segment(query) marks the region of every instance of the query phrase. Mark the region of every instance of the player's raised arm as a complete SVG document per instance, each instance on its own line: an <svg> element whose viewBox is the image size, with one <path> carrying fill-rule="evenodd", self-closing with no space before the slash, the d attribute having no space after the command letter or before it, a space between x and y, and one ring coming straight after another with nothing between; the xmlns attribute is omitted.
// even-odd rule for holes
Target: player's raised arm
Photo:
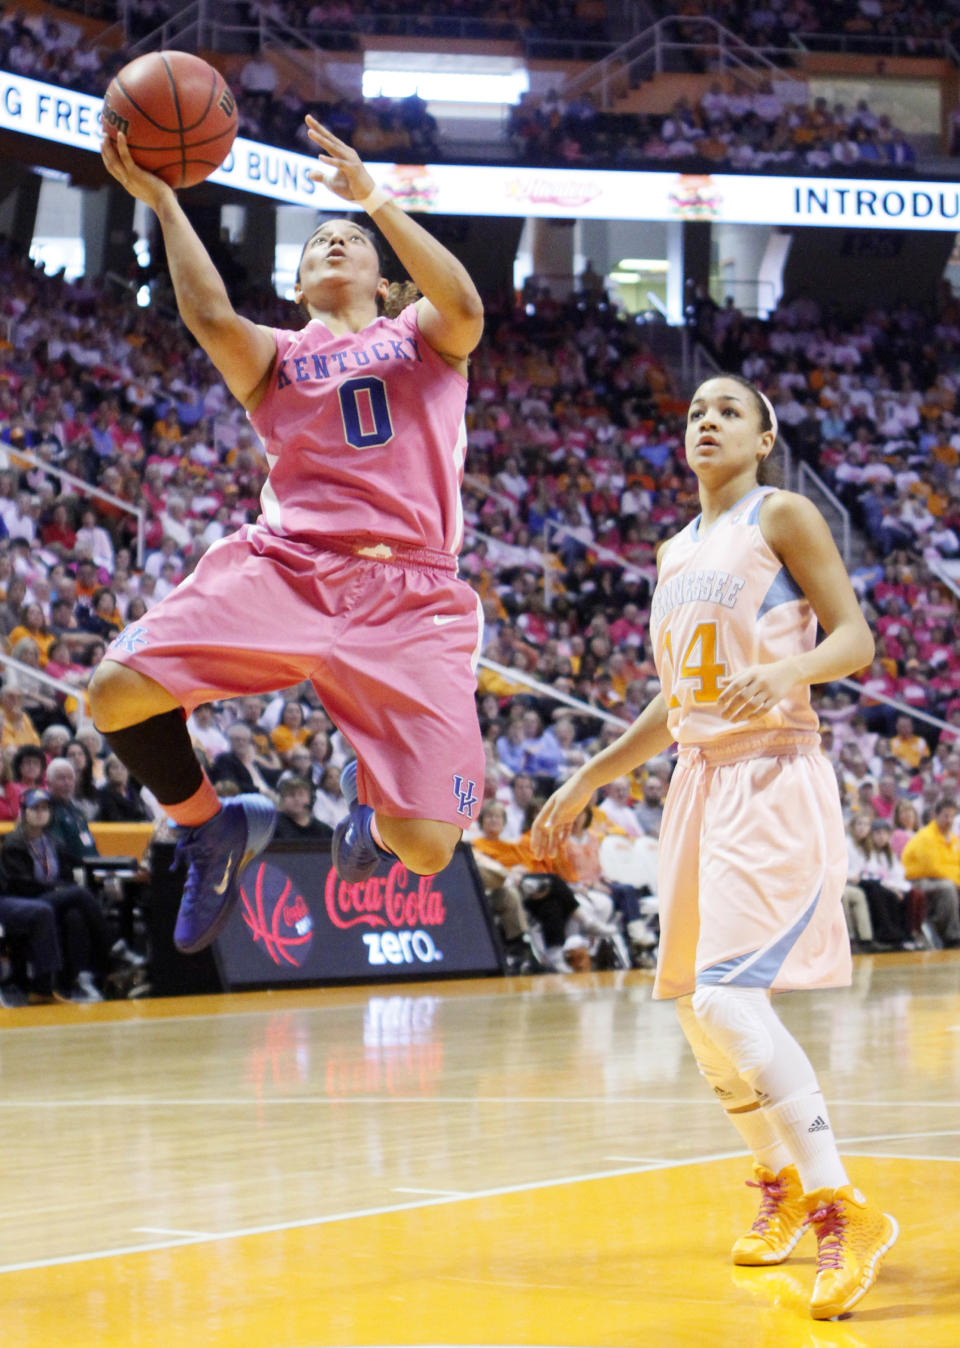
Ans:
<svg viewBox="0 0 960 1348"><path fill-rule="evenodd" d="M658 694L620 737L576 770L550 797L538 813L531 830L531 847L537 857L547 856L568 836L575 820L590 801L595 791L619 777L628 775L644 762L667 749L674 740L667 724L667 708L663 696Z"/></svg>
<svg viewBox="0 0 960 1348"><path fill-rule="evenodd" d="M388 198L377 204L377 186L355 151L336 137L310 115L306 119L309 136L319 148L318 161L326 167L308 175L347 201L362 204L375 216L375 223L424 297L418 303L418 325L428 343L441 354L453 360L465 360L478 344L483 328L482 301L468 273L452 253Z"/></svg>
<svg viewBox="0 0 960 1348"><path fill-rule="evenodd" d="M129 192L156 212L163 234L168 266L181 318L217 368L233 394L246 407L254 406L275 359L276 347L272 331L235 313L222 278L183 210L173 189L156 175L140 168L131 156L122 132L115 143L105 136L101 149L104 164L113 177Z"/></svg>

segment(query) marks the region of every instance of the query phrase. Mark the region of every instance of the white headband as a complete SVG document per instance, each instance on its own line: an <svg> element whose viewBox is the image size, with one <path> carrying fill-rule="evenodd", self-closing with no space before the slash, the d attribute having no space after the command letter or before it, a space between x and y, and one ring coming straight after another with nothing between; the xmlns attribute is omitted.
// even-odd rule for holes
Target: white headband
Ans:
<svg viewBox="0 0 960 1348"><path fill-rule="evenodd" d="M759 395L770 416L771 422L771 428L773 432L775 442L778 434L778 420L772 404L766 395L761 390L757 389Z"/></svg>

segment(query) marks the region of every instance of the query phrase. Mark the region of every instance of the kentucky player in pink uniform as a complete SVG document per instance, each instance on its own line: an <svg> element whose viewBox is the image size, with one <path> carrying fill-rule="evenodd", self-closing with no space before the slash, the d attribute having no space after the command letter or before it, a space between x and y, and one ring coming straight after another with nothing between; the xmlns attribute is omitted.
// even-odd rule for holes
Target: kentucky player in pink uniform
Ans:
<svg viewBox="0 0 960 1348"><path fill-rule="evenodd" d="M467 359L482 334L482 304L470 278L455 258L376 187L355 152L308 117L321 167L312 175L345 200L371 214L423 296L389 318L384 311L394 292L382 275L375 235L351 219L329 219L306 240L295 295L310 319L301 331L275 330L237 315L216 270L169 187L133 163L123 137L102 146L108 171L158 214L181 317L211 358L264 440L269 466L258 520L212 546L187 580L115 641L89 687L94 719L113 749L180 827L180 849L189 865L174 940L186 952L210 944L236 904L243 867L270 840L276 816L272 802L254 793L221 803L192 750L184 716L202 701L285 688L308 678L358 755L341 777L350 812L334 834L334 859L342 878L356 883L370 876L381 857L394 855L419 875L443 869L482 799L484 758L473 699L482 620L477 596L456 574L462 527L459 489L464 463Z"/></svg>
<svg viewBox="0 0 960 1348"><path fill-rule="evenodd" d="M848 675L870 663L874 643L826 524L806 498L758 484L758 474L776 439L775 416L763 394L740 376L720 375L699 386L688 410L685 454L698 479L702 514L659 550L659 582L651 606L651 634L662 691L619 739L583 766L546 802L532 829L532 845L540 856L554 848L597 789L678 742L679 754L664 810L659 855L661 937L654 997L677 999L678 1017L706 1080L755 1157L753 1183L762 1193L759 1218L732 1250L737 1264L768 1265L784 1261L809 1224L817 1233L819 1256L810 1312L823 1320L847 1313L874 1283L880 1258L897 1237L897 1224L851 1186L834 1139L825 1103L809 1058L772 1009L770 991L847 985L852 969L841 900L847 867L840 801L832 770L821 750L808 687ZM818 620L826 636L816 644Z"/></svg>

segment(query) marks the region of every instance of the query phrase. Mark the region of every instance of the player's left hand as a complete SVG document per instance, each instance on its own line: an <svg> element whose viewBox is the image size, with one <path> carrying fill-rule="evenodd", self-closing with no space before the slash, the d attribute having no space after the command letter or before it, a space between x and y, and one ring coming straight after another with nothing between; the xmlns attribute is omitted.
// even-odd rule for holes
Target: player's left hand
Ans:
<svg viewBox="0 0 960 1348"><path fill-rule="evenodd" d="M314 181L321 182L337 195L348 201L360 201L371 193L376 185L354 149L336 137L314 117L308 114L305 118L309 137L319 148L318 161L327 168L310 171L307 176Z"/></svg>
<svg viewBox="0 0 960 1348"><path fill-rule="evenodd" d="M726 681L717 703L717 709L724 718L733 721L742 721L768 714L797 683L797 677L789 662L779 661L768 664L749 666Z"/></svg>

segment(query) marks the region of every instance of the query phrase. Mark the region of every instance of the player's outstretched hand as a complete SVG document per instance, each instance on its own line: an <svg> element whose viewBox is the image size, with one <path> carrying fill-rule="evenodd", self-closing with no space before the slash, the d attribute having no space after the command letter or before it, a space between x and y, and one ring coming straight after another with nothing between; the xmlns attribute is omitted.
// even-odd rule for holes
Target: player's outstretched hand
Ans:
<svg viewBox="0 0 960 1348"><path fill-rule="evenodd" d="M531 829L530 841L531 849L536 857L543 858L554 854L562 842L567 839L577 818L590 802L593 795L593 788L583 782L578 772L574 774L550 796L537 815Z"/></svg>
<svg viewBox="0 0 960 1348"><path fill-rule="evenodd" d="M114 142L109 136L104 136L101 143L101 157L109 173L132 195L156 211L166 197L175 194L173 189L157 175L137 166L130 153L125 136L121 131Z"/></svg>
<svg viewBox="0 0 960 1348"><path fill-rule="evenodd" d="M325 169L319 168L308 173L310 179L323 183L337 195L348 201L361 201L371 193L376 185L354 149L337 138L313 116L308 114L305 119L309 137L318 147L318 161Z"/></svg>
<svg viewBox="0 0 960 1348"><path fill-rule="evenodd" d="M727 720L742 721L770 713L798 681L789 661L778 661L768 664L748 666L726 681L717 702L717 711Z"/></svg>

